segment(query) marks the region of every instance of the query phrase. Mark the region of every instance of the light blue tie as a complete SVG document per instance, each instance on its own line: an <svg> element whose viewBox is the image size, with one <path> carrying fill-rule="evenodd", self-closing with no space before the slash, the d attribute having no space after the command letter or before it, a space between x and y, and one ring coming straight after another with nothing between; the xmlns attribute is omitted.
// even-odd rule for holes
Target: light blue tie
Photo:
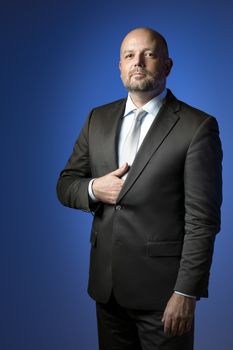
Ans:
<svg viewBox="0 0 233 350"><path fill-rule="evenodd" d="M141 125L143 117L145 116L147 112L145 110L141 109L136 109L138 110L135 110L134 118L130 129L127 135L122 149L121 160L121 164L128 162L129 166L131 166L132 165L136 155L138 149L139 139L140 139Z"/></svg>

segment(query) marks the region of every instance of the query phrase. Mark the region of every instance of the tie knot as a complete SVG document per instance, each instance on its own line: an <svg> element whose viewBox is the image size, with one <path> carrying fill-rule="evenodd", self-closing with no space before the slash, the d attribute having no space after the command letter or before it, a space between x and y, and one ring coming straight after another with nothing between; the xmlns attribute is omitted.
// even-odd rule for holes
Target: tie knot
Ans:
<svg viewBox="0 0 233 350"><path fill-rule="evenodd" d="M138 109L136 109L135 112L134 116L135 120L138 120L136 121L141 122L142 118L146 115L147 112L144 110L140 108Z"/></svg>

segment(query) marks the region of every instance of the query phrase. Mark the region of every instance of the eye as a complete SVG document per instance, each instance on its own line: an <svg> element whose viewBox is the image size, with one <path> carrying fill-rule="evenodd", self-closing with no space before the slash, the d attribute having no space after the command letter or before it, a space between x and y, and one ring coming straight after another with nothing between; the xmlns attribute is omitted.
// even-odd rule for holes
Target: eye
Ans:
<svg viewBox="0 0 233 350"><path fill-rule="evenodd" d="M133 54L131 53L127 53L129 54L126 54L124 58L127 59L133 58Z"/></svg>
<svg viewBox="0 0 233 350"><path fill-rule="evenodd" d="M152 51L148 51L146 52L145 53L145 57L153 58L155 56L153 52Z"/></svg>

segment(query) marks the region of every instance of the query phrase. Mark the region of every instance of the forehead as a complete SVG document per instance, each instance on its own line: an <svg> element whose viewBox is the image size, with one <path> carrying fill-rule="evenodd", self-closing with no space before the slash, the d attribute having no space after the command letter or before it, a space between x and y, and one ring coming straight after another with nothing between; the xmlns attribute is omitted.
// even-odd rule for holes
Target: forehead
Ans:
<svg viewBox="0 0 233 350"><path fill-rule="evenodd" d="M121 52L127 51L130 50L142 50L151 49L155 50L155 49L159 48L159 40L149 32L140 30L129 33L122 42L121 48Z"/></svg>

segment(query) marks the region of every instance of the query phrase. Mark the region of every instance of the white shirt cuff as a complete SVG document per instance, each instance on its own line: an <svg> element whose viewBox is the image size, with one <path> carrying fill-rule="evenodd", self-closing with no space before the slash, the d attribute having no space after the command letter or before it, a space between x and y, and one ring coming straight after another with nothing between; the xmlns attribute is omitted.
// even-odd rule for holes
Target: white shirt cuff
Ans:
<svg viewBox="0 0 233 350"><path fill-rule="evenodd" d="M190 295L176 291L174 291L175 293L180 295L195 299L196 299L196 296Z"/></svg>
<svg viewBox="0 0 233 350"><path fill-rule="evenodd" d="M98 200L95 196L92 189L92 185L95 179L93 179L89 182L88 187L88 193L93 202L98 202Z"/></svg>

